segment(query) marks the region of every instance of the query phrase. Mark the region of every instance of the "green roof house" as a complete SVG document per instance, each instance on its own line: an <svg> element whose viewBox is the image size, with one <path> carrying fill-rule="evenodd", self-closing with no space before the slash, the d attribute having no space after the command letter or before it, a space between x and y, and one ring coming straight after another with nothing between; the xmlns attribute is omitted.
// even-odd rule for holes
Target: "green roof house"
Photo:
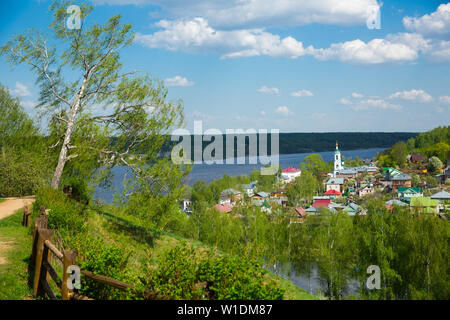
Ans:
<svg viewBox="0 0 450 320"><path fill-rule="evenodd" d="M435 200L428 197L413 197L412 199L411 197L410 205L411 209L414 209L421 213L426 213L435 214L439 213L439 204L438 200Z"/></svg>
<svg viewBox="0 0 450 320"><path fill-rule="evenodd" d="M423 192L421 188L413 187L399 187L397 191L398 191L398 198L405 201L409 202L413 197L423 197Z"/></svg>

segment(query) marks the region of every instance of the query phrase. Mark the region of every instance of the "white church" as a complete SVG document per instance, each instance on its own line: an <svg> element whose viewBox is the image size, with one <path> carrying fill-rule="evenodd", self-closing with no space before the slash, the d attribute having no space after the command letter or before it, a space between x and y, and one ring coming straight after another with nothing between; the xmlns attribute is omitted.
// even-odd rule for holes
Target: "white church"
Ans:
<svg viewBox="0 0 450 320"><path fill-rule="evenodd" d="M334 170L332 176L334 178L342 177L345 178L354 177L360 173L365 171L369 173L376 173L378 170L376 166L372 163L368 166L354 167L344 167L344 161L342 158L341 152L339 149L338 142L336 142L336 148L334 158Z"/></svg>

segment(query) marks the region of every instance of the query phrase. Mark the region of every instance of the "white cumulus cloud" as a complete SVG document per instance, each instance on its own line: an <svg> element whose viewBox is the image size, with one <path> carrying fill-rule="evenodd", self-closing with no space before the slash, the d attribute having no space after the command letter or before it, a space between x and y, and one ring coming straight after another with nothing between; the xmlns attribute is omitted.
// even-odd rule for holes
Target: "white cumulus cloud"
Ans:
<svg viewBox="0 0 450 320"><path fill-rule="evenodd" d="M436 11L430 14L425 14L424 16L412 18L412 17L403 17L403 23L406 29L422 34L450 34L450 3L442 4L438 7Z"/></svg>
<svg viewBox="0 0 450 320"><path fill-rule="evenodd" d="M364 97L364 95L362 94L356 93L352 93L352 97L356 99L359 99Z"/></svg>
<svg viewBox="0 0 450 320"><path fill-rule="evenodd" d="M392 104L388 102L383 99L368 99L366 100L360 101L359 103L354 106L353 105L353 109L359 111L364 110L368 110L379 109L386 110L390 109L395 110L400 110L401 106L394 104Z"/></svg>
<svg viewBox="0 0 450 320"><path fill-rule="evenodd" d="M286 116L293 114L289 109L287 106L280 106L276 109L276 113Z"/></svg>
<svg viewBox="0 0 450 320"><path fill-rule="evenodd" d="M310 91L308 90L298 90L300 91L293 92L292 91L291 96L296 97L310 97L315 95Z"/></svg>
<svg viewBox="0 0 450 320"><path fill-rule="evenodd" d="M184 87L193 86L194 84L194 82L190 81L186 78L180 76L176 76L173 78L168 78L164 80L165 83L167 87Z"/></svg>
<svg viewBox="0 0 450 320"><path fill-rule="evenodd" d="M378 64L390 62L395 62L412 61L418 59L418 52L405 44L393 42L385 39L374 39L366 43L358 39L356 40L332 44L328 49L313 49L313 55L320 60L327 60L336 59L343 62L365 64Z"/></svg>
<svg viewBox="0 0 450 320"><path fill-rule="evenodd" d="M159 21L156 26L163 29L151 34L145 35L141 34L137 34L135 40L139 43L150 48L161 48L173 51L180 51L194 53L217 53L222 55L222 58L230 58L247 57L265 55L275 57L279 57L296 58L305 54L305 50L302 43L289 36L282 39L277 35L266 32L262 29L228 30L217 30L211 27L204 18L195 18L191 20L173 20L175 21L163 20Z"/></svg>
<svg viewBox="0 0 450 320"><path fill-rule="evenodd" d="M23 84L20 82L16 82L15 84L15 88L12 90L11 91L12 94L17 96L20 97L24 97L31 96L31 94L27 86Z"/></svg>
<svg viewBox="0 0 450 320"><path fill-rule="evenodd" d="M297 26L315 23L343 25L365 25L374 8L380 8L381 4L376 0L276 0L276 6L273 0L156 0L94 0L95 4L123 5L127 4L140 5L151 4L161 6L171 17L190 19L200 16L206 18L215 27L224 27L245 28L279 26Z"/></svg>
<svg viewBox="0 0 450 320"><path fill-rule="evenodd" d="M405 100L418 102L423 103L427 103L433 101L433 97L423 90L411 89L413 90L407 91L403 91L394 93L389 96L390 99L401 99Z"/></svg>
<svg viewBox="0 0 450 320"><path fill-rule="evenodd" d="M446 104L450 104L450 96L441 96L439 99L439 101Z"/></svg>
<svg viewBox="0 0 450 320"><path fill-rule="evenodd" d="M270 94L274 95L275 94L279 94L279 89L274 87L275 88L270 88L266 86L264 86L257 90L258 92L266 94Z"/></svg>

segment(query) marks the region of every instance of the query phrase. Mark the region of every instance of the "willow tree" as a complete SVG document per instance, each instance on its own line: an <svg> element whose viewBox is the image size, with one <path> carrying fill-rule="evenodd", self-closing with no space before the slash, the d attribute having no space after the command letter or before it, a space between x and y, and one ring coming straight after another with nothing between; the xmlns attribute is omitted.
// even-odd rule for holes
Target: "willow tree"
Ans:
<svg viewBox="0 0 450 320"><path fill-rule="evenodd" d="M123 72L120 57L120 51L133 43L132 25L122 24L120 15L113 16L104 24L90 23L89 17L93 7L84 2L78 2L79 15L74 17L69 8L75 1L55 1L49 6L54 18L48 35L36 30L29 30L12 38L2 47L0 52L7 57L11 65L27 64L36 76L36 81L40 89L40 102L38 106L44 117L49 120L53 140L51 146L58 154L51 185L55 189L59 187L65 167L72 162L80 162L83 156L103 167L119 165L130 167L139 184L143 180L152 191L162 193L167 192L167 180L170 176L168 170L177 169L167 161L163 163L158 158L160 150L166 140L165 136L170 129L181 124L183 119L181 102L167 102L167 90L161 82L153 80L147 75L140 75L136 72ZM78 17L79 25L75 24L73 29L68 27L67 20ZM105 137L115 137L109 140L105 144Z"/></svg>

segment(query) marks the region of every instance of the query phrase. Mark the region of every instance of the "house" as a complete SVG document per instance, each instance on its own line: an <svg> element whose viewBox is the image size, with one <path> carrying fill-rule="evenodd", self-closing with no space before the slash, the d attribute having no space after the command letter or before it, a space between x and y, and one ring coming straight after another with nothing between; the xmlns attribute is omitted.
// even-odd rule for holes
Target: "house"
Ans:
<svg viewBox="0 0 450 320"><path fill-rule="evenodd" d="M253 201L254 200L258 200L268 198L270 195L268 193L261 191L256 193L252 196Z"/></svg>
<svg viewBox="0 0 450 320"><path fill-rule="evenodd" d="M219 212L230 213L232 211L232 207L231 204L225 203L227 204L216 204L213 208L219 211Z"/></svg>
<svg viewBox="0 0 450 320"><path fill-rule="evenodd" d="M405 201L409 202L412 197L423 197L423 192L421 188L415 187L399 187L397 190L398 194L398 198L404 201Z"/></svg>
<svg viewBox="0 0 450 320"><path fill-rule="evenodd" d="M231 189L227 189L221 192L220 203L221 204L225 204L227 203L233 205L237 202L242 200L242 194L241 192L230 188Z"/></svg>
<svg viewBox="0 0 450 320"><path fill-rule="evenodd" d="M435 200L442 201L450 201L450 193L447 192L443 190L430 196L430 198Z"/></svg>
<svg viewBox="0 0 450 320"><path fill-rule="evenodd" d="M293 167L289 167L283 170L282 171L282 180L289 183L290 182L291 182L297 177L301 175L301 170L297 168Z"/></svg>
<svg viewBox="0 0 450 320"><path fill-rule="evenodd" d="M397 189L400 187L411 187L412 183L412 178L410 175L401 173L403 174L397 175L391 178L392 185L391 185L393 189Z"/></svg>
<svg viewBox="0 0 450 320"><path fill-rule="evenodd" d="M267 199L268 199L270 195L268 193L261 191L256 193L251 197L253 204L260 206L262 205L266 198Z"/></svg>
<svg viewBox="0 0 450 320"><path fill-rule="evenodd" d="M322 199L318 200L315 200L311 206L317 209L318 208L325 207L326 209L330 205L331 201L330 199Z"/></svg>
<svg viewBox="0 0 450 320"><path fill-rule="evenodd" d="M322 195L329 197L327 198L331 199L335 199L342 196L342 193L333 189L331 189L329 190Z"/></svg>
<svg viewBox="0 0 450 320"><path fill-rule="evenodd" d="M314 214L314 215L318 214L318 210L314 207L311 206L305 210L308 215L310 214Z"/></svg>
<svg viewBox="0 0 450 320"><path fill-rule="evenodd" d="M306 209L302 207L298 207L293 210L293 211L290 218L290 223L303 223L305 218L307 214Z"/></svg>
<svg viewBox="0 0 450 320"><path fill-rule="evenodd" d="M408 206L408 204L399 200L393 199L395 200L392 200L385 202L385 207L390 211L392 211L395 206L403 207Z"/></svg>
<svg viewBox="0 0 450 320"><path fill-rule="evenodd" d="M358 170L357 170L353 168L344 168L341 170L336 172L335 177L337 178L341 178L348 179L355 178L357 177L359 173Z"/></svg>
<svg viewBox="0 0 450 320"><path fill-rule="evenodd" d="M260 207L261 211L263 212L270 213L268 214L272 213L272 209L270 205L267 200L266 201L265 199Z"/></svg>
<svg viewBox="0 0 450 320"><path fill-rule="evenodd" d="M256 190L256 187L257 181L253 182L252 182L249 184L242 185L242 187L245 193L250 197L253 195Z"/></svg>
<svg viewBox="0 0 450 320"><path fill-rule="evenodd" d="M428 197L413 197L412 199L411 197L410 207L412 210L416 210L420 213L427 213L438 214L439 212L439 204L438 200L435 200Z"/></svg>
<svg viewBox="0 0 450 320"><path fill-rule="evenodd" d="M186 198L180 202L180 206L182 211L189 215L190 214L192 213L191 206L191 200L190 198Z"/></svg>
<svg viewBox="0 0 450 320"><path fill-rule="evenodd" d="M387 182L386 184L391 186L393 188L391 189L396 189L400 187L411 187L412 178L410 175L402 173L402 172L396 169L391 167L386 167L388 168L383 168L383 175L384 175Z"/></svg>
<svg viewBox="0 0 450 320"><path fill-rule="evenodd" d="M369 186L365 186L365 187L358 189L358 196L361 197L366 196L366 195L374 193L374 191L375 191L373 187Z"/></svg>
<svg viewBox="0 0 450 320"><path fill-rule="evenodd" d="M443 210L446 209L446 208L450 202L450 193L449 193L445 191L441 191L435 194L430 197L431 199L439 201L439 210Z"/></svg>
<svg viewBox="0 0 450 320"><path fill-rule="evenodd" d="M279 189L279 190L271 192L270 195L270 199L276 201L279 205L286 206L288 202L288 198L285 194L285 190L281 189Z"/></svg>
<svg viewBox="0 0 450 320"><path fill-rule="evenodd" d="M326 184L326 191L333 190L340 192L342 192L341 187L344 183L344 178L335 178L333 177L329 179Z"/></svg>
<svg viewBox="0 0 450 320"><path fill-rule="evenodd" d="M412 163L421 164L425 163L427 160L427 159L424 155L416 153L415 154L411 154L409 157L409 161Z"/></svg>

